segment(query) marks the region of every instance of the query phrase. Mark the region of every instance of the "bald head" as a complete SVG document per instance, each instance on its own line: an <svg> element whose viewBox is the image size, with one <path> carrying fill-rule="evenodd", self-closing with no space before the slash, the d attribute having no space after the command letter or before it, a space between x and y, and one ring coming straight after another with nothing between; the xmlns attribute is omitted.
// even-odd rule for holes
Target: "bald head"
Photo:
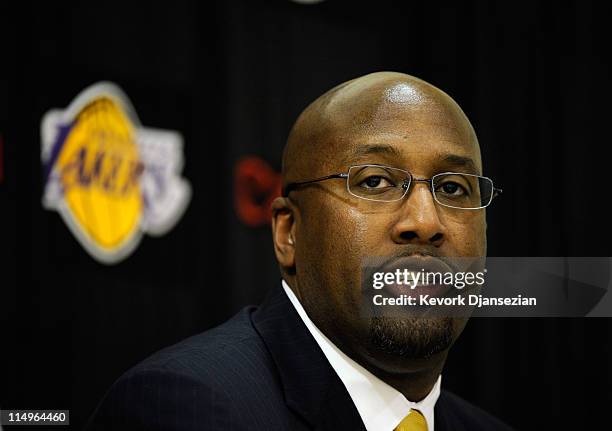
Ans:
<svg viewBox="0 0 612 431"><path fill-rule="evenodd" d="M291 130L283 153L282 170L284 183L315 176L338 165L332 156L350 151L356 140L363 139L386 133L385 128L401 121L403 128L400 138L410 145L411 138L418 139L416 129L426 123L434 133L439 129L440 139L446 139L449 131L458 140L479 150L475 133L467 117L453 99L441 90L422 80L406 74L393 72L377 72L360 77L336 86L312 102L300 115ZM397 127L393 127L393 132L398 132Z"/></svg>

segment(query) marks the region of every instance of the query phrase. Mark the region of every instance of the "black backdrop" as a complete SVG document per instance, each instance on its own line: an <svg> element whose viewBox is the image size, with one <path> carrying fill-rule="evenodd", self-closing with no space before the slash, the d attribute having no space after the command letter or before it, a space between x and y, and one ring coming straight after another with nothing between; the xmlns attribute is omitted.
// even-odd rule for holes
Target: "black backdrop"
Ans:
<svg viewBox="0 0 612 431"><path fill-rule="evenodd" d="M78 430L108 386L126 369L159 348L220 323L246 304L258 302L278 279L268 226L249 227L237 216L234 191L235 164L245 155L255 155L279 171L280 151L293 120L309 101L339 82L376 70L396 70L419 76L450 93L471 118L481 141L485 171L504 187L505 194L488 211L490 256L610 256L609 201L609 103L610 97L609 12L587 1L479 2L349 2L330 1L308 6L285 1L241 0L211 2L179 1L140 4L114 0L103 2L44 3L28 5L21 23L2 13L3 32L0 134L3 140L2 217L2 375L0 383L0 405L4 408L70 408L73 427ZM132 257L115 266L104 266L89 258L56 213L42 210L39 123L46 109L66 106L79 91L100 79L117 82L129 95L144 125L179 130L185 138L185 175L193 185L193 198L183 219L163 238L145 238ZM608 319L473 319L450 355L443 384L520 429L579 429L608 423L612 369L612 321Z"/></svg>

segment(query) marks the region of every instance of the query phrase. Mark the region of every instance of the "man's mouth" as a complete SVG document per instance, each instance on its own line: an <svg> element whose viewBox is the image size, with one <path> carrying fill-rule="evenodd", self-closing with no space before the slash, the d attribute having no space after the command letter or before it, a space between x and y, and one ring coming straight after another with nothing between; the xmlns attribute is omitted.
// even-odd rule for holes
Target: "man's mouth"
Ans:
<svg viewBox="0 0 612 431"><path fill-rule="evenodd" d="M445 276L456 271L450 265L437 257L418 255L412 255L393 259L382 267L381 272L394 275L387 279L393 279L392 283L386 284L386 290L390 293L395 296L405 295L417 297L421 295L428 295L432 297L444 296L452 287L443 282Z"/></svg>

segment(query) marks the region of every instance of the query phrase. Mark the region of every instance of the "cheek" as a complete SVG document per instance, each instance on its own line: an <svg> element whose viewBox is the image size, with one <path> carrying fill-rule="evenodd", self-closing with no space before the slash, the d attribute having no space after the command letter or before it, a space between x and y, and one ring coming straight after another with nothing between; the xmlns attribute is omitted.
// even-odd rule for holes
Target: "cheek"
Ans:
<svg viewBox="0 0 612 431"><path fill-rule="evenodd" d="M457 256L486 256L486 227L484 215L479 214L472 219L466 220L461 220L455 219L449 221L447 227L449 244L454 250Z"/></svg>
<svg viewBox="0 0 612 431"><path fill-rule="evenodd" d="M314 267L324 267L326 272L347 259L353 251L353 240L363 228L360 222L345 210L341 210L330 205L326 201L322 201L317 207L309 207L307 212L303 214L303 219L299 225L298 235L300 243L298 247L298 259Z"/></svg>
<svg viewBox="0 0 612 431"><path fill-rule="evenodd" d="M341 223L338 224L338 228L348 232L350 231L349 244L351 260L356 267L360 268L364 258L368 258L376 256L386 256L389 250L389 246L391 242L391 231L393 227L393 218L384 214L365 211L360 208L349 208L343 215Z"/></svg>
<svg viewBox="0 0 612 431"><path fill-rule="evenodd" d="M334 270L342 272L345 277L347 271L353 271L358 266L364 252L368 247L367 237L372 233L366 216L353 208L349 207L334 211L333 218L328 221L327 231L330 232L328 244L329 250L335 257L337 268Z"/></svg>
<svg viewBox="0 0 612 431"><path fill-rule="evenodd" d="M296 258L298 267L308 268L309 278L317 279L322 285L352 285L356 282L355 278L359 273L362 258L372 251L370 239L377 234L372 229L376 226L372 222L372 218L348 205L342 208L335 208L324 203L316 211L316 216L312 212L308 220L304 220L300 234L301 242Z"/></svg>
<svg viewBox="0 0 612 431"><path fill-rule="evenodd" d="M345 228L345 229L350 231L350 237L352 241L353 249L358 250L364 247L367 247L367 241L368 235L372 235L372 230L373 226L371 225L372 217L369 217L365 214L354 208L350 208L344 212L341 217L341 225L339 224L340 229L342 224Z"/></svg>

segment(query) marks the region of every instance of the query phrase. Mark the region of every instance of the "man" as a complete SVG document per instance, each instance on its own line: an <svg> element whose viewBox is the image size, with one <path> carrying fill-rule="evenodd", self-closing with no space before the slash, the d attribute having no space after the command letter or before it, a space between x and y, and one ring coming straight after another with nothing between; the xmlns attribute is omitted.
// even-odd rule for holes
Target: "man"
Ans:
<svg viewBox="0 0 612 431"><path fill-rule="evenodd" d="M308 106L293 126L283 156L282 174L285 193L273 202L273 244L283 279L260 307L248 307L223 325L159 352L121 377L105 398L90 424L92 429L261 430L476 430L509 429L504 424L458 397L441 390L441 374L449 349L464 328L466 319L440 316L435 318L368 316L362 308L362 264L367 258L378 255L388 260L410 258L429 265L450 257L486 256L486 207L493 198L494 185L475 203L465 199L466 191L446 174L479 179L482 172L479 144L471 124L457 104L446 94L426 82L404 74L384 72L367 75L337 86Z"/></svg>

